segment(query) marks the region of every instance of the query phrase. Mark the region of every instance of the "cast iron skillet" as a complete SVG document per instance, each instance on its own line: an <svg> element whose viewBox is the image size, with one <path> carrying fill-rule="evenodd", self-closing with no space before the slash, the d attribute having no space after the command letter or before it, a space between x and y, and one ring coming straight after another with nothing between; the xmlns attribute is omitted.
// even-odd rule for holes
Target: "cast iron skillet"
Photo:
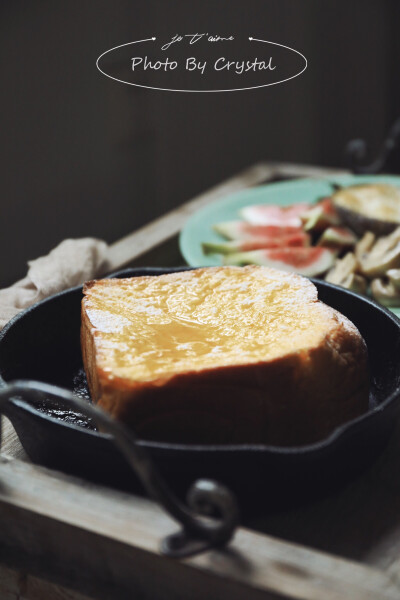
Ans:
<svg viewBox="0 0 400 600"><path fill-rule="evenodd" d="M400 321L391 313L371 300L325 282L315 280L320 299L343 313L358 327L368 346L371 378L370 407L368 413L336 429L329 438L313 445L289 448L254 445L193 446L145 441L140 442L150 453L163 475L179 495L196 478L216 479L227 485L236 493L242 505L270 507L295 503L324 493L352 478L368 465L384 446L391 431L400 406ZM87 390L83 375L80 348L80 306L83 288L77 287L58 294L37 304L15 317L0 334L0 385L18 379L31 379L62 386L87 397ZM49 404L15 398L9 403L7 412L29 457L35 462L120 488L138 491L140 485L108 435L98 433L86 418L76 413L61 410L53 400ZM121 271L113 276L121 277L161 274L185 269L144 268Z"/></svg>

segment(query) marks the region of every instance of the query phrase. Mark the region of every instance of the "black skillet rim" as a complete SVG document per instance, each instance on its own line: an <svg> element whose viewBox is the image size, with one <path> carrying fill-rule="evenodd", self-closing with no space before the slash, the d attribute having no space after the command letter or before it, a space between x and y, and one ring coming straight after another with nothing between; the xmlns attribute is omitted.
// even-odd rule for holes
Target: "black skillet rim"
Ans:
<svg viewBox="0 0 400 600"><path fill-rule="evenodd" d="M377 406L360 416L339 426L326 438L318 442L301 446L286 447L261 444L223 444L219 445L177 444L162 442L138 440L139 444L150 451L185 453L216 453L221 454L242 451L249 453L265 453L284 456L297 455L309 456L328 449L339 440L364 427L364 424L389 407L400 395L400 382L393 392ZM66 427L79 432L105 440L111 440L112 436L62 421L34 408L28 401L17 399L11 401L19 407L44 420L61 427ZM309 278L316 285L332 289L369 305L372 310L378 310L388 318L400 329L400 319L387 309L370 298L321 280ZM83 289L81 284L48 297L20 312L11 319L0 332L0 346L12 327L31 312L61 296L68 295ZM184 267L141 267L125 269L110 274L106 278L123 277L132 277L142 275L157 275L188 270L192 270L198 267ZM0 387L7 385L0 372Z"/></svg>

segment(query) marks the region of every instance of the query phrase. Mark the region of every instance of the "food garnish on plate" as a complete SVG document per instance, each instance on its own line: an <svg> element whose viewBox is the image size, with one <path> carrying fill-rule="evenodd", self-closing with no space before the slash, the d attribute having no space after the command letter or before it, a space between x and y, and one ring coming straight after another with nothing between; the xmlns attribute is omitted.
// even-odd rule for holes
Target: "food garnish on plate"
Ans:
<svg viewBox="0 0 400 600"><path fill-rule="evenodd" d="M203 242L203 253L220 254L223 264L259 264L295 272L312 277L324 277L326 281L340 285L358 293L370 294L373 298L389 307L400 307L400 278L394 271L400 270L400 188L386 184L363 184L339 188L329 197L320 198L313 204L303 203L285 207L270 205L258 205L242 208L240 214L244 220L213 224L213 229L229 241ZM274 232L268 234L268 227ZM289 235L288 228L292 228Z"/></svg>

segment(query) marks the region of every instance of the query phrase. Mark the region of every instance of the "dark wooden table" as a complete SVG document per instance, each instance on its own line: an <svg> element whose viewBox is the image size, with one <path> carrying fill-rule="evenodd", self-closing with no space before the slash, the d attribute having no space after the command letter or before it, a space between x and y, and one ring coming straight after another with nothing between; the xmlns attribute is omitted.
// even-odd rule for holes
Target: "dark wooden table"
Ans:
<svg viewBox="0 0 400 600"><path fill-rule="evenodd" d="M162 557L158 550L160 538L176 529L176 525L153 501L99 486L30 464L10 423L3 419L3 443L0 466L0 600L68 600L133 598L194 599L242 599L365 600L400 600L400 426L396 430L384 452L363 476L330 497L284 513L250 519L237 532L228 548L179 561ZM223 195L279 177L330 176L338 170L277 163L264 163L256 165L113 245L111 249L109 271L123 266L182 265L177 243L178 232L191 214Z"/></svg>

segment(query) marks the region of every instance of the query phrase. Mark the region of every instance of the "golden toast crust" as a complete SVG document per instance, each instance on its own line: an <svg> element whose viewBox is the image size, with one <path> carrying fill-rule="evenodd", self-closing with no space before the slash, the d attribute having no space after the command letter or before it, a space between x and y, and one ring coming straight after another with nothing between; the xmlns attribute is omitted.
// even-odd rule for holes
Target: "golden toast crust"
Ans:
<svg viewBox="0 0 400 600"><path fill-rule="evenodd" d="M168 373L148 380L122 376L108 370L105 334L90 319L90 303L94 292L101 295L102 289L111 287L117 291L126 280L101 280L87 283L84 290L81 336L83 359L92 399L115 417L134 429L140 437L173 442L200 443L261 443L290 446L314 442L327 436L340 424L362 414L368 407L368 378L366 345L358 331L350 321L329 307L323 309L326 313L326 328L316 344L264 360L254 360L246 364L227 364ZM307 281L307 302L320 306L316 298L315 287ZM267 279L272 270L259 267L249 267L246 272L248 277L253 276L256 269L262 269ZM279 276L297 285L299 280L283 273Z"/></svg>

